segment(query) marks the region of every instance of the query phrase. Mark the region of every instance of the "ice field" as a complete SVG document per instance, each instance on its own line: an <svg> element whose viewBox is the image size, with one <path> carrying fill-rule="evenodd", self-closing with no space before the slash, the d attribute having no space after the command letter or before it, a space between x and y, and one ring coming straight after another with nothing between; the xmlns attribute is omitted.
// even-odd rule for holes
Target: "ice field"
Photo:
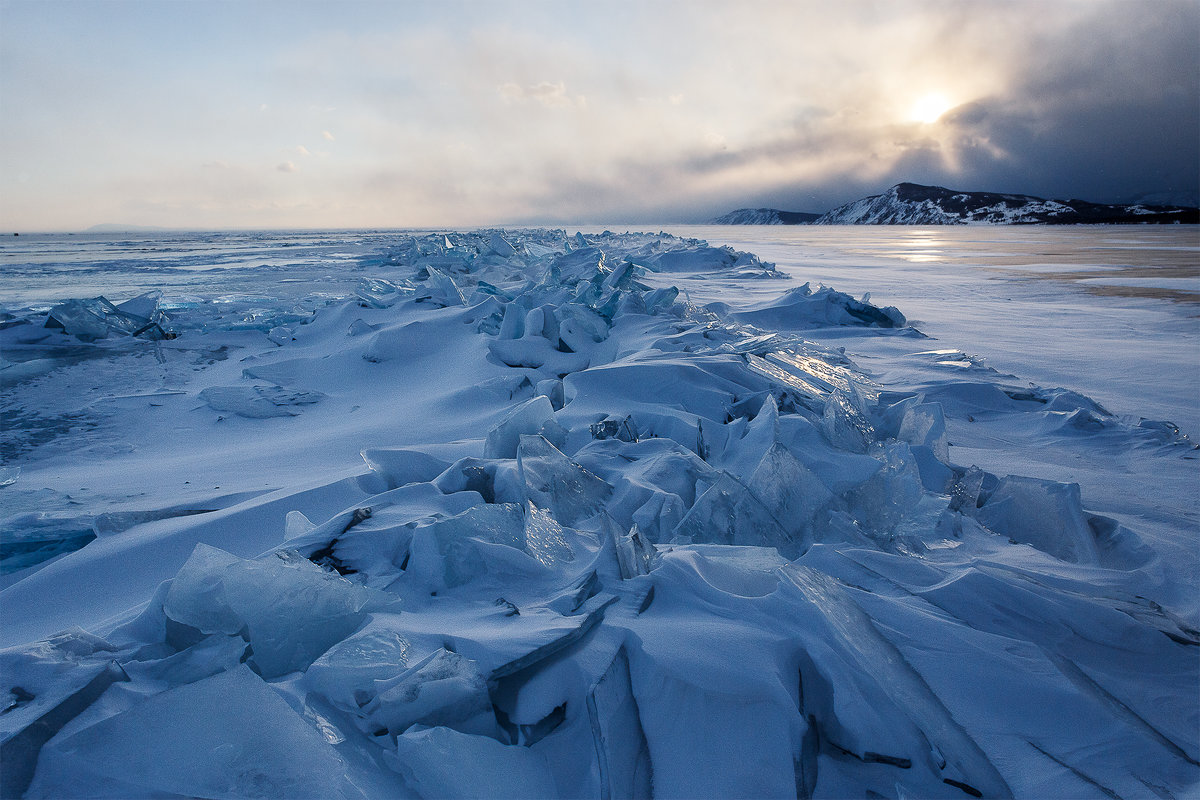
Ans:
<svg viewBox="0 0 1200 800"><path fill-rule="evenodd" d="M1191 797L1200 785L1200 371L1200 242L1193 228L862 229L673 227L662 233L542 230L20 236L4 243L0 328L0 572L0 795L33 797L740 798Z"/></svg>

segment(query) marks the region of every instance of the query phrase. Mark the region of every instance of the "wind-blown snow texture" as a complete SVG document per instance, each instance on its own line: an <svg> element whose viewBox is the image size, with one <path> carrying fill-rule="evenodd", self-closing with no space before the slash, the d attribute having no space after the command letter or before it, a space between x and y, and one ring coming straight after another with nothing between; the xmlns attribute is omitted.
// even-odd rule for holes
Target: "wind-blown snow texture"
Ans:
<svg viewBox="0 0 1200 800"><path fill-rule="evenodd" d="M1194 445L1169 425L1135 425L1071 391L1018 385L1011 377L968 365L960 379L905 386L879 384L824 338L883 337L928 350L902 313L823 287L795 286L759 304L696 306L672 284L718 277L773 281L783 276L755 256L667 235L491 231L398 239L348 300L239 330L203 303L163 311L150 296L133 308L167 334L133 339L120 309L92 301L47 333L44 310L7 320L5 347L45 347L45 335L153 348L162 370L181 352L196 360L163 391L134 391L110 401L112 414L143 414L138 423L193 448L162 468L246 471L299 440L331 452L356 441L367 467L278 490L190 497L154 511L107 515L39 562L32 544L2 597L9 648L0 652L2 795L37 797L1114 797L1183 796L1200 781L1195 610L1169 607L1195 573L1164 559L1138 531L1087 510L1078 486L951 463L949 431L1006 424L1054 438L1092 437L1163 460L1194 455ZM86 590L99 610L65 631L56 597Z"/></svg>
<svg viewBox="0 0 1200 800"><path fill-rule="evenodd" d="M901 182L880 195L870 196L836 208L819 217L813 224L882 224L899 225L1008 224L1101 224L1200 223L1200 209L1175 206L1097 204L1079 200L1048 200L1027 195L961 191Z"/></svg>

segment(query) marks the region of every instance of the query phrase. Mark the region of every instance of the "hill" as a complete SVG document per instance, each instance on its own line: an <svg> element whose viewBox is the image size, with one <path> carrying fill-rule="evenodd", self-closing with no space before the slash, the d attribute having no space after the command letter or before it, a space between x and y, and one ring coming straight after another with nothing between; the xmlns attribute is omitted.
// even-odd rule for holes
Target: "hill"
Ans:
<svg viewBox="0 0 1200 800"><path fill-rule="evenodd" d="M710 224L725 225L779 225L810 224L816 221L822 215L815 213L786 211L766 208L760 208L754 209L742 208L713 219Z"/></svg>
<svg viewBox="0 0 1200 800"><path fill-rule="evenodd" d="M869 196L831 210L816 220L814 224L887 224L920 225L977 224L1099 224L1200 223L1200 209L1178 206L1097 204L1075 199L1062 201L1045 199L1029 195L958 191L936 186L927 186L911 183L899 183L880 195Z"/></svg>

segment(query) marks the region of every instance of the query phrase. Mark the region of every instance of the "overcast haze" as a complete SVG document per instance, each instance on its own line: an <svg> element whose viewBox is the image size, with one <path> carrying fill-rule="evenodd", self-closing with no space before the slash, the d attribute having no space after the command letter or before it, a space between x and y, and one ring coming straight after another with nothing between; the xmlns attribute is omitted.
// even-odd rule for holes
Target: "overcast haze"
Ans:
<svg viewBox="0 0 1200 800"><path fill-rule="evenodd" d="M381 227L531 223L702 221L742 205L821 212L901 181L1099 201L1196 202L1200 175L1200 2L729 2L577 3L549 2L409 3L59 2L0 3L0 225L10 230L73 230L104 222L180 227Z"/></svg>

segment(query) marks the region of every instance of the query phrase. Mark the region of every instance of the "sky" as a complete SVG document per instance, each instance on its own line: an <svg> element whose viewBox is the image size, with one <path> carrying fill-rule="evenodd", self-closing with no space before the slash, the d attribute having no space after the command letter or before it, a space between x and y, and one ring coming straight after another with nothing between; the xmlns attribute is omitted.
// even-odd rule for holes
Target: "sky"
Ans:
<svg viewBox="0 0 1200 800"><path fill-rule="evenodd" d="M79 230L100 223L197 228L312 228L702 222L740 206L821 212L903 181L1100 202L1198 202L1200 190L1200 3L1195 0L1000 0L996 2L683 0L616 1L342 2L0 0L0 230Z"/></svg>

